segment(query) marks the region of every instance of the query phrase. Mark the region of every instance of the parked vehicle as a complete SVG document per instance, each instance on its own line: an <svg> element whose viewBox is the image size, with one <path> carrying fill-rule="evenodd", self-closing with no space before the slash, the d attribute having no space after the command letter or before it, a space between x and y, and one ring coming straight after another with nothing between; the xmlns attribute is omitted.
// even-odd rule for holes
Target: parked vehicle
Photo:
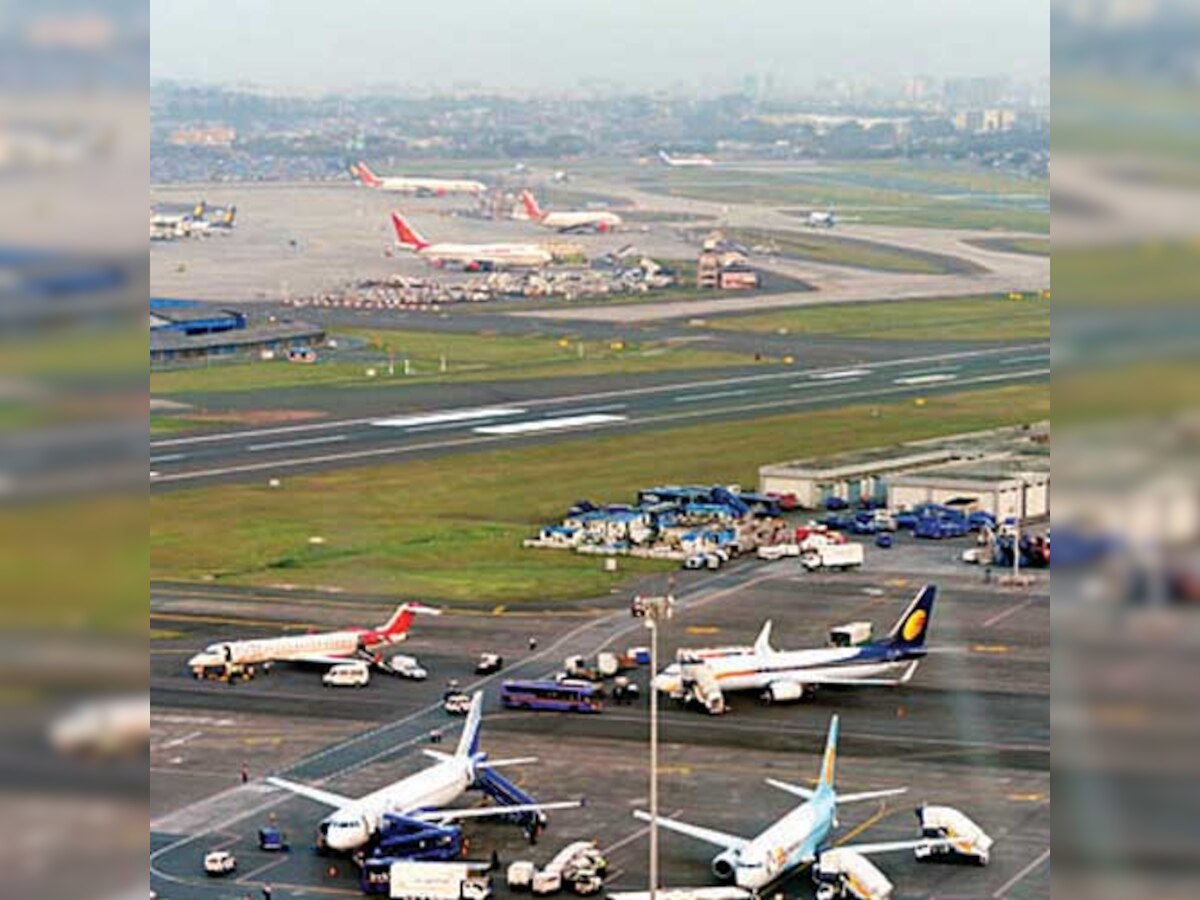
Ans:
<svg viewBox="0 0 1200 900"><path fill-rule="evenodd" d="M474 672L478 675L484 675L491 674L500 670L503 665L503 658L497 654L485 652L481 654L476 664Z"/></svg>
<svg viewBox="0 0 1200 900"><path fill-rule="evenodd" d="M289 850L285 835L281 830L273 826L267 826L258 830L258 844L261 851L268 852L285 852Z"/></svg>
<svg viewBox="0 0 1200 900"><path fill-rule="evenodd" d="M471 701L470 695L456 690L446 692L443 697L443 708L448 714L455 715L466 715L470 709Z"/></svg>
<svg viewBox="0 0 1200 900"><path fill-rule="evenodd" d="M917 860L928 860L946 856L968 859L982 866L988 865L990 858L990 849L994 842L979 826L962 812L952 807L925 805L916 810L923 836L931 839L931 844L915 847L914 854ZM948 844L932 842L944 839Z"/></svg>
<svg viewBox="0 0 1200 900"><path fill-rule="evenodd" d="M439 862L396 860L391 863L388 875L388 897L398 900L485 900L492 895L491 879L486 873L479 871L479 866L462 862Z"/></svg>
<svg viewBox="0 0 1200 900"><path fill-rule="evenodd" d="M872 637L873 627L870 621L855 621L831 629L828 642L830 647L847 648L861 645L869 642Z"/></svg>
<svg viewBox="0 0 1200 900"><path fill-rule="evenodd" d="M236 859L232 853L223 850L219 851L212 851L205 855L203 862L205 873L211 877L219 877L227 875L236 871L237 865Z"/></svg>
<svg viewBox="0 0 1200 900"><path fill-rule="evenodd" d="M819 569L828 569L845 570L863 565L864 559L864 549L862 543L846 543L842 544L825 544L807 549L801 559L802 565L811 572Z"/></svg>
<svg viewBox="0 0 1200 900"><path fill-rule="evenodd" d="M876 547L887 549L892 547L894 543L894 539L891 533L881 532L876 537L874 542Z"/></svg>
<svg viewBox="0 0 1200 900"><path fill-rule="evenodd" d="M324 685L334 687L364 687L368 685L370 680L370 671L367 663L359 661L336 664L326 672L322 679Z"/></svg>
<svg viewBox="0 0 1200 900"><path fill-rule="evenodd" d="M530 680L510 680L503 683L500 697L502 705L507 708L535 710L598 713L603 709L599 690L589 681L566 679L560 681Z"/></svg>

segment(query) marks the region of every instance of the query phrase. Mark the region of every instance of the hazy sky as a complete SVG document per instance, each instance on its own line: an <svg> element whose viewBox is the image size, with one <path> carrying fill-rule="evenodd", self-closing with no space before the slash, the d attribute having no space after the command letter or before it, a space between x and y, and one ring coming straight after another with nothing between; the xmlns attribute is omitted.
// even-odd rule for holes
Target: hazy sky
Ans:
<svg viewBox="0 0 1200 900"><path fill-rule="evenodd" d="M217 83L248 82L280 88L325 89L381 84L447 87L470 81L491 89L553 90L576 87L582 79L603 79L636 88L737 85L744 75L773 76L780 87L804 87L825 76L890 81L918 75L1008 74L1021 79L1049 74L1049 0L574 0L155 0L151 0L152 15L151 76Z"/></svg>

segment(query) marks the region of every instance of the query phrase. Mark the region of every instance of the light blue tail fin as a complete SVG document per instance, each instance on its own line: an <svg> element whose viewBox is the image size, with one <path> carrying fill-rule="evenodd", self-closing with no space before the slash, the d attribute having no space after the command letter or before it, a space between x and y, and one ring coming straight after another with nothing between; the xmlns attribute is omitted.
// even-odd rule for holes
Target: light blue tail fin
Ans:
<svg viewBox="0 0 1200 900"><path fill-rule="evenodd" d="M839 726L839 716L835 713L831 719L827 740L818 781L818 790L825 788L833 791L835 779L836 761Z"/></svg>
<svg viewBox="0 0 1200 900"><path fill-rule="evenodd" d="M484 691L476 691L473 695L463 731L455 753L457 757L471 757L478 752Z"/></svg>

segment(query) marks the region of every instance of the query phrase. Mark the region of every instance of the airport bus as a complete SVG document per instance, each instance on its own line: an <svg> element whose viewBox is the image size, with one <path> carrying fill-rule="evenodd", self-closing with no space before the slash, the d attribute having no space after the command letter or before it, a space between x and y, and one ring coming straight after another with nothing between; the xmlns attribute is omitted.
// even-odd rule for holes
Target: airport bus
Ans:
<svg viewBox="0 0 1200 900"><path fill-rule="evenodd" d="M538 680L508 680L503 682L500 696L502 705L507 708L594 713L601 712L602 706L598 689L591 682L567 679L562 681Z"/></svg>

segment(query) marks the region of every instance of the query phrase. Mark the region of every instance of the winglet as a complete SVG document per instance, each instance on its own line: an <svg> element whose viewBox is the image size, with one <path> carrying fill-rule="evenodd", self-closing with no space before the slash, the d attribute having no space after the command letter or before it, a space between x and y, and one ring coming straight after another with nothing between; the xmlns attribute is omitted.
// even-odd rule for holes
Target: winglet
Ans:
<svg viewBox="0 0 1200 900"><path fill-rule="evenodd" d="M764 624L754 644L754 651L756 655L768 655L773 652L770 642L772 626L772 620L767 620Z"/></svg>

